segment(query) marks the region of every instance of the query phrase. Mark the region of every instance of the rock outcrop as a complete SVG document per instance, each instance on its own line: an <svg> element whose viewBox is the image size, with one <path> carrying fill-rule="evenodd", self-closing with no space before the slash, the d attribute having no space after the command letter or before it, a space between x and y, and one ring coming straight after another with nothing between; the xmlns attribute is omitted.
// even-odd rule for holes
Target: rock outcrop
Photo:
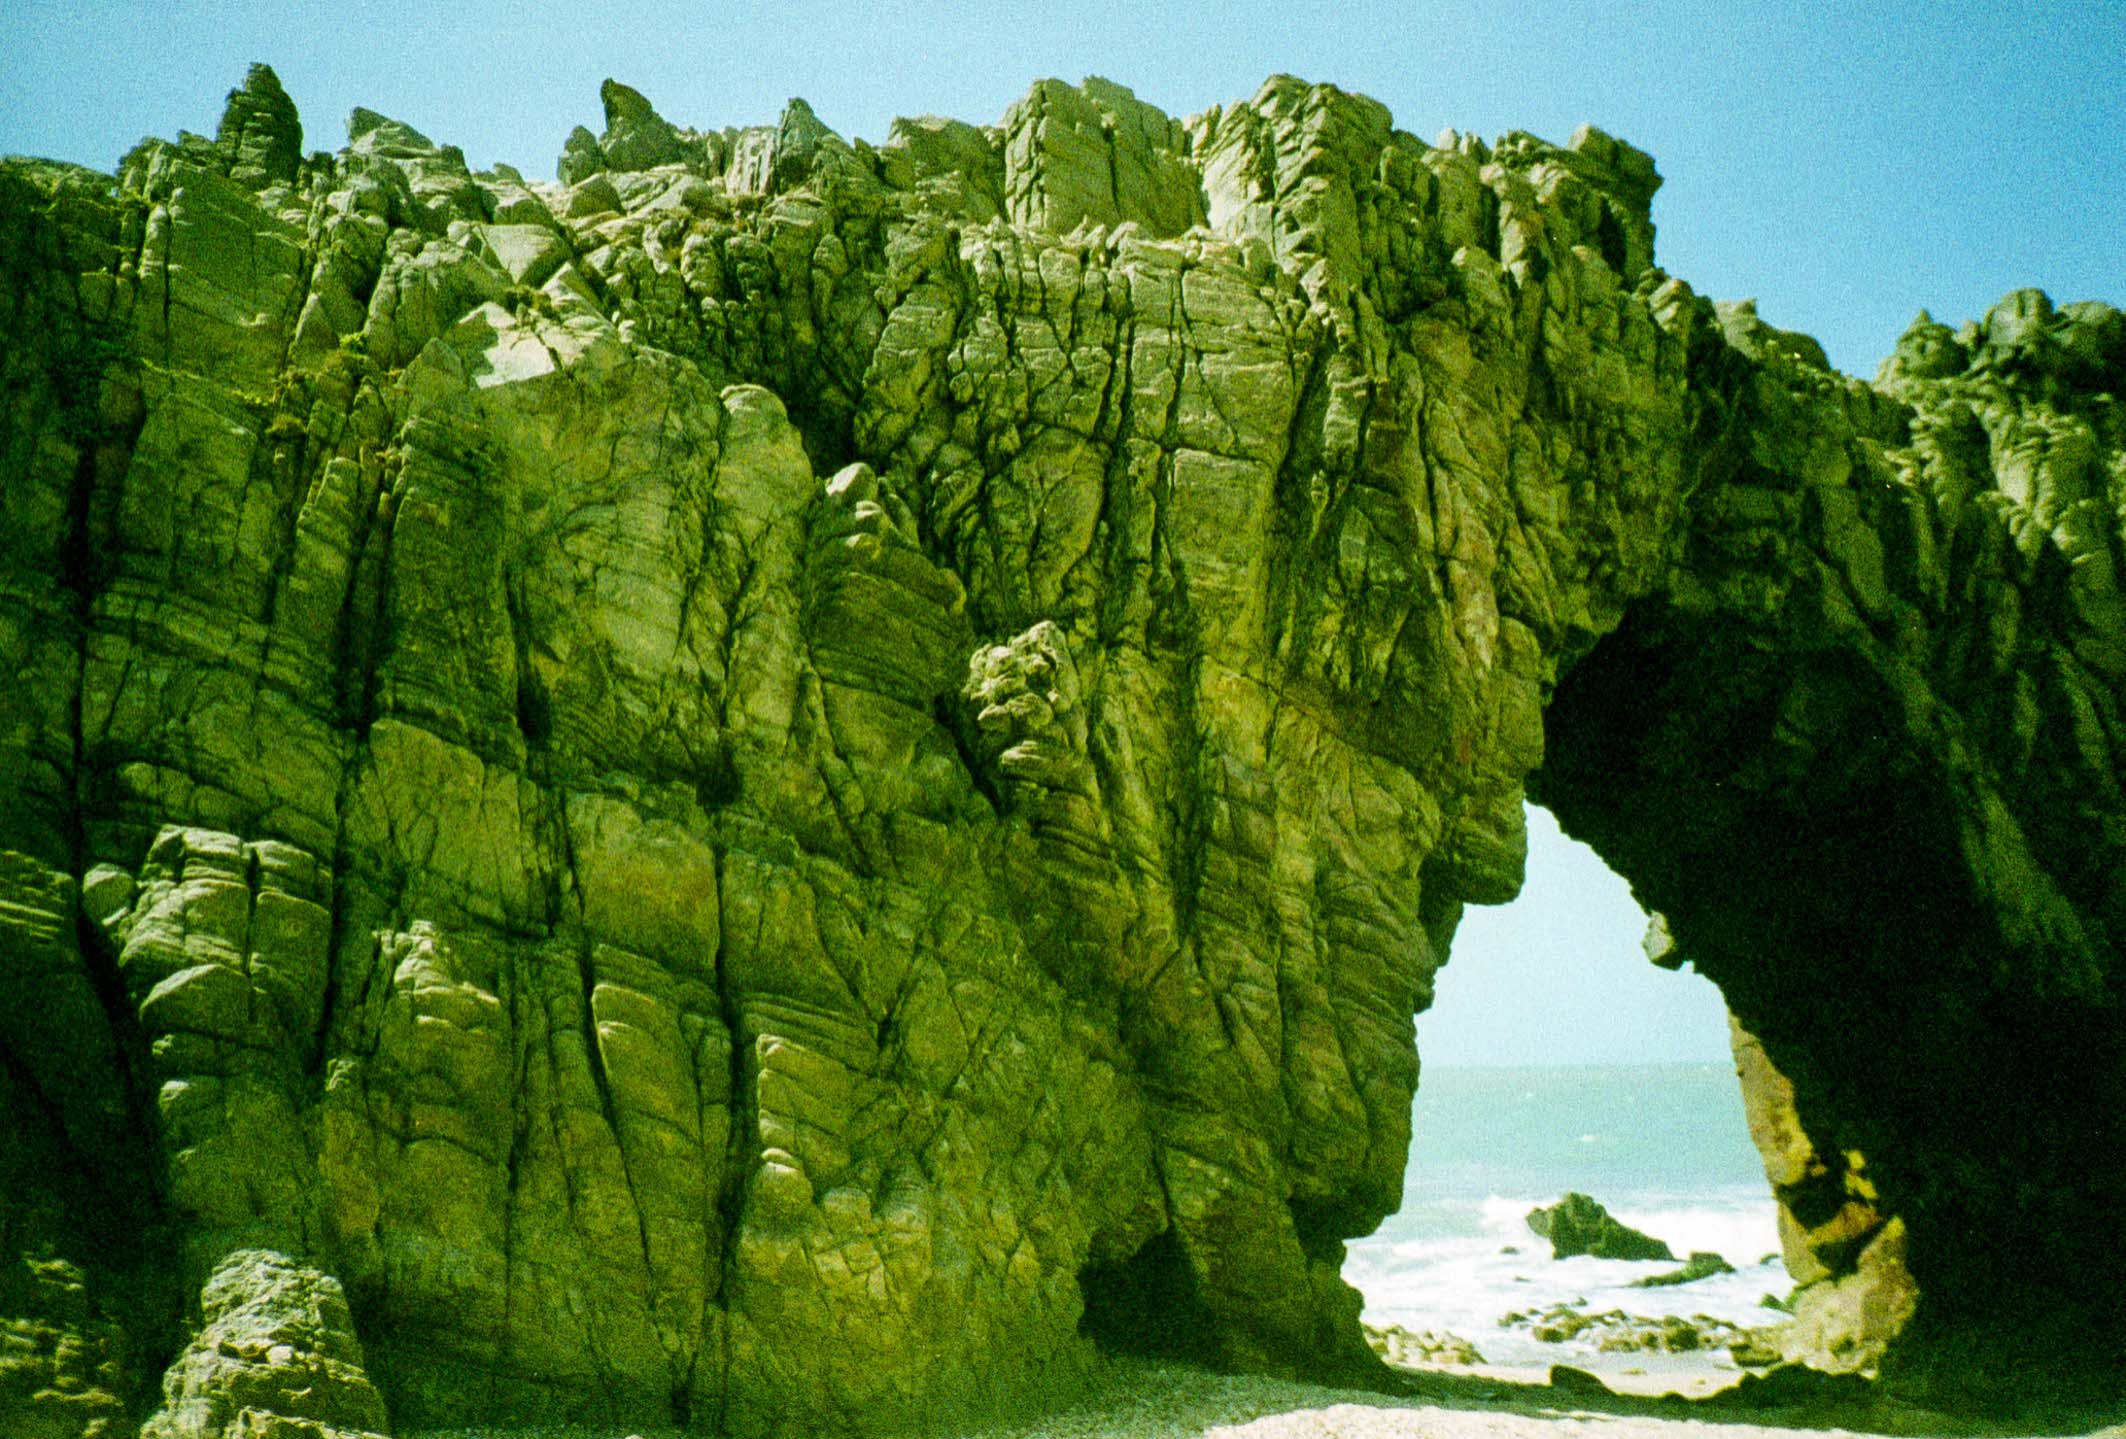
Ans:
<svg viewBox="0 0 2126 1439"><path fill-rule="evenodd" d="M2115 396L2126 388L2126 316L2104 304L2055 305L2025 290L1956 333L1921 314L1871 387L1822 374L1809 343L1773 330L1742 306L1721 313L1725 345L1755 368L1702 422L1730 483L1698 493L1666 588L1561 680L1545 716L1551 743L1529 789L1630 879L1641 901L1664 915L1663 963L1688 960L1719 984L1740 1027L1744 1082L1785 1118L1752 1117L1769 1175L1788 1210L1788 1262L1835 1300L1821 1332L1829 1346L1950 1403L1964 1390L2072 1391L2113 1367L2126 1310L2106 1249L2103 1197L2126 1182L2126 1144L2109 1118L2126 1095L2117 977L2122 904L2117 742L2126 654L2118 587L2126 432Z"/></svg>
<svg viewBox="0 0 2126 1439"><path fill-rule="evenodd" d="M1645 1288L1673 1287L1697 1282L1702 1279L1736 1272L1734 1268L1720 1253L1707 1251L1691 1251L1680 1269L1655 1274L1631 1281L1628 1287Z"/></svg>
<svg viewBox="0 0 2126 1439"><path fill-rule="evenodd" d="M163 1377L164 1404L142 1432L142 1439L244 1439L264 1433L279 1439L374 1439L387 1426L384 1407L366 1372L348 1305L337 1281L270 1251L242 1250L231 1254L201 1288L199 1329Z"/></svg>
<svg viewBox="0 0 2126 1439"><path fill-rule="evenodd" d="M1553 1259L1586 1255L1603 1259L1673 1261L1676 1257L1668 1243L1623 1224L1588 1195L1570 1191L1553 1205L1530 1210L1525 1219L1531 1231L1551 1242Z"/></svg>
<svg viewBox="0 0 2126 1439"><path fill-rule="evenodd" d="M1461 1336L1445 1331L1412 1331L1403 1326L1390 1324L1384 1327L1365 1325L1363 1331L1370 1347L1388 1365L1405 1368L1479 1365L1486 1362L1475 1346Z"/></svg>
<svg viewBox="0 0 2126 1439"><path fill-rule="evenodd" d="M112 177L34 161L0 165L0 652L19 679L0 694L0 1416L15 1433L326 1434L529 1418L844 1432L933 1424L1067 1394L1102 1345L1193 1354L1228 1366L1362 1378L1374 1368L1342 1248L1398 1206L1418 1067L1412 1032L1463 908L1518 889L1525 789L1631 878L1789 1081L1811 1155L1782 1187L1813 1263L1857 1273L1810 1196L1867 1174L1865 1229L1898 1228L1918 1302L1885 1367L2006 1357L2040 1320L2108 1356L2126 1329L2107 1232L2126 1158L2117 981L2126 815L2115 780L2126 614L2118 596L2126 320L2023 293L1960 333L1922 322L1873 386L1827 372L1816 349L1653 268L1652 161L1611 137L1414 140L1373 101L1289 79L1182 123L1108 83L1040 84L994 128L906 120L877 148L834 135L799 101L772 127L697 133L608 83L603 135L570 134L556 184L485 170L400 122L357 110L341 152L303 156L294 105L260 66L212 139L143 142Z"/></svg>
<svg viewBox="0 0 2126 1439"><path fill-rule="evenodd" d="M1751 1134L1778 1202L1782 1257L1797 1286L1787 1306L1795 1321L1775 1332L1789 1357L1826 1372L1843 1373L1872 1370L1912 1318L1918 1294L1905 1260L1904 1220L1885 1211L1859 1151L1820 1153L1800 1118L1795 1090L1752 1035L1731 1021L1731 1039Z"/></svg>

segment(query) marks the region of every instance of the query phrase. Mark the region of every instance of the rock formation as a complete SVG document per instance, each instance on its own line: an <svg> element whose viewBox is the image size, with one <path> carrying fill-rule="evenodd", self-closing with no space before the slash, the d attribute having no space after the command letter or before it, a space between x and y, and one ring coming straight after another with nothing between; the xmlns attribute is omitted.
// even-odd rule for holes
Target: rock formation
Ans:
<svg viewBox="0 0 2126 1439"><path fill-rule="evenodd" d="M1820 1153L1801 1120L1794 1087L1771 1061L1760 1042L1731 1020L1731 1037L1750 1131L1777 1201L1782 1257L1797 1286L1787 1306L1796 1319L1776 1333L1789 1356L1823 1370L1841 1373L1871 1369L1912 1318L1917 1295L1905 1257L1905 1227L1901 1218L1884 1210L1861 1151Z"/></svg>
<svg viewBox="0 0 2126 1439"><path fill-rule="evenodd" d="M1830 1275L1898 1225L1918 1306L1884 1363L1916 1377L2061 1329L2107 1357L2126 1333L2108 1230L2126 1152L2115 935L2126 933L2126 809L2117 790L2126 319L2024 292L1958 333L1923 320L1872 387L1827 371L1817 348L1653 269L1652 161L1611 137L1414 140L1371 100L1289 79L1182 123L1105 82L1039 84L992 129L918 118L875 147L836 136L798 101L772 127L694 132L608 83L603 134L570 134L556 185L493 169L363 109L338 154L304 154L294 104L255 68L215 137L143 142L111 177L38 161L0 165L0 658L0 1002L0 1429L43 1434L330 1435L529 1417L876 1433L1066 1393L1102 1345L1349 1378L1370 1372L1342 1246L1398 1207L1418 1065L1412 1030L1465 903L1501 903L1519 886L1525 788L1629 877L1787 1079L1810 1155L1779 1190ZM1868 1198L1849 1243L1815 1243L1834 1217L1864 1166Z"/></svg>
<svg viewBox="0 0 2126 1439"><path fill-rule="evenodd" d="M1720 1253L1708 1251L1691 1251L1681 1268L1631 1280L1628 1287L1643 1288L1671 1287L1694 1283L1702 1279L1734 1273L1734 1267Z"/></svg>
<svg viewBox="0 0 2126 1439"><path fill-rule="evenodd" d="M1676 1257L1667 1243L1623 1224L1588 1195L1571 1191L1554 1204L1529 1211L1525 1221L1535 1234L1551 1241L1553 1259L1585 1255L1606 1259L1673 1261Z"/></svg>
<svg viewBox="0 0 2126 1439"><path fill-rule="evenodd" d="M1369 1346L1386 1364L1405 1368L1479 1365L1486 1362L1478 1349L1467 1339L1447 1331L1412 1331L1401 1325L1378 1327L1369 1324L1362 1327Z"/></svg>

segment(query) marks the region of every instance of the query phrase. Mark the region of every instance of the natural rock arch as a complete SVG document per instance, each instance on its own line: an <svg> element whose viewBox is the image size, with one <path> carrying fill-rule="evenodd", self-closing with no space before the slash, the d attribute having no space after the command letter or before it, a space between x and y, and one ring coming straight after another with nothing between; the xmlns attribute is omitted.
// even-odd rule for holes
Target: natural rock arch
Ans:
<svg viewBox="0 0 2126 1439"><path fill-rule="evenodd" d="M1721 986L1741 1028L1737 1048L1758 1141L1783 1206L1789 1265L1798 1279L1824 1281L1803 1321L1825 1361L1887 1358L1893 1376L1947 1396L2079 1389L2107 1366L2120 1312L2114 1286L2089 1256L2103 1226L2099 1201L2119 1176L2115 1129L2102 1117L2119 1091L2117 1016L2104 997L2101 878L2082 859L2104 844L2068 791L2106 785L2092 750L2057 750L2089 673L2025 633L2010 654L1973 655L1976 614L1950 619L1967 634L1888 658L1880 648L1770 647L1760 627L1662 605L1632 617L1562 684L1550 714L1552 745L1531 789L1662 912L1676 949ZM2060 687L2006 721L1988 685L2051 665ZM1981 615L2002 598L1997 589L1971 606Z"/></svg>
<svg viewBox="0 0 2126 1439"><path fill-rule="evenodd" d="M798 103L773 128L694 133L609 83L604 136L570 135L557 187L484 171L398 122L357 110L346 150L303 158L294 105L259 66L212 141L147 142L110 178L33 162L0 168L0 302L9 314L0 649L26 679L0 699L0 1066L8 1171L6 1322L37 1338L21 1389L94 1418L159 1409L154 1434L219 1435L241 1402L326 1430L409 1424L563 1415L853 1431L1038 1401L1082 1375L1095 1337L1180 1312L1221 1364L1363 1373L1341 1245L1397 1206L1416 1067L1410 1027L1462 907L1514 892L1524 781L1640 889L1792 1082L1809 1146L1772 1136L1805 1253L1873 1280L1866 1242L1901 1226L1922 1303L1904 1342L1912 1371L2057 1305L2097 1351L2123 1332L2097 1232L2121 1149L2066 1098L2117 1095L2119 512L2126 321L2018 294L1963 334L1919 324L1875 387L1829 373L1818 350L1653 269L1652 161L1609 137L1414 140L1372 101L1285 78L1184 124L1105 82L1039 84L993 128L907 120L878 148L837 138Z"/></svg>

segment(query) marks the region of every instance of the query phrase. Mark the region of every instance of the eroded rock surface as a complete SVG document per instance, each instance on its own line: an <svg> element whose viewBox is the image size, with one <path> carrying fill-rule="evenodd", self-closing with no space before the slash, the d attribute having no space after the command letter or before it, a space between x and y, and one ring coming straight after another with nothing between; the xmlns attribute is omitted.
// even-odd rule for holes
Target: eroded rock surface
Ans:
<svg viewBox="0 0 2126 1439"><path fill-rule="evenodd" d="M2093 1336L2126 1334L2098 1245L2126 1149L2083 1119L2126 1093L2114 994L2123 815L2113 769L2126 616L2116 589L2126 334L2117 312L2018 295L1964 333L1920 325L1874 387L1826 372L1816 349L1653 269L1652 161L1610 137L1415 140L1373 101L1279 77L1249 101L1176 122L1108 82L1041 83L995 127L904 120L878 148L834 135L799 101L772 127L698 133L615 82L544 183L358 109L344 150L304 157L294 105L260 66L213 139L144 142L112 178L34 161L0 165L0 651L21 681L0 691L0 1087L8 1273L0 1400L54 1434L219 1435L246 1411L290 1434L557 1418L846 1433L934 1423L1068 1393L1098 1342L1348 1379L1372 1370L1341 1248L1398 1206L1418 1064L1411 1032L1464 905L1512 897L1529 783L1655 902L1791 1083L1810 1149L1870 1175L1872 1223L1899 1223L1921 1296L1911 1353L1989 1348L1988 1305L2067 1292Z"/></svg>
<svg viewBox="0 0 2126 1439"><path fill-rule="evenodd" d="M2125 658L2118 587L2126 434L2116 395L2126 386L2126 316L2104 304L2055 305L2025 290L1954 333L1921 314L1871 387L1817 370L1813 345L1732 306L1719 315L1727 349L1755 368L1700 420L1720 457L1693 506L1667 586L1560 682L1545 717L1551 744L1530 789L1631 879L1640 900L1666 917L1665 962L1689 960L1719 984L1740 1026L1745 1090L1771 1102L1752 1122L1785 1207L1789 1265L1835 1298L1812 1351L1882 1364L1947 1403L1966 1390L2074 1391L2113 1365L2126 1308L2106 1250L2104 1199L2126 1182L2126 1137L2108 1117L2126 1097L2126 1056L2117 1004L2122 908L2118 753Z"/></svg>
<svg viewBox="0 0 2126 1439"><path fill-rule="evenodd" d="M244 1439L263 1434L279 1439L376 1439L387 1423L383 1403L368 1378L342 1287L335 1279L269 1250L238 1250L211 1274L200 1294L199 1330L163 1377L164 1405L142 1430L143 1439Z"/></svg>

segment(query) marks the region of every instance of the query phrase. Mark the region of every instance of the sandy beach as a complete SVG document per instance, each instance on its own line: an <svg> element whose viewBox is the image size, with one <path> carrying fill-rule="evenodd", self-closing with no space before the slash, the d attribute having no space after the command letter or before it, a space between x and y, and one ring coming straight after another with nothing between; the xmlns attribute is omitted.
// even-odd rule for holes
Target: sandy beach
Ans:
<svg viewBox="0 0 2126 1439"><path fill-rule="evenodd" d="M1140 1439L1494 1439L1556 1439L1584 1435L1610 1439L1772 1439L1778 1436L1875 1433L1897 1435L2126 1434L2126 1427L2104 1428L2101 1422L2018 1425L1963 1418L1880 1400L1864 1406L1810 1404L1744 1408L1722 1404L1717 1393L1735 1384L1736 1375L1711 1370L1699 1375L1602 1375L1607 1395L1564 1374L1556 1386L1545 1371L1474 1365L1401 1372L1412 1392L1395 1395L1125 1361L1117 1363L1113 1388L1082 1406L1032 1424L989 1429L979 1439L1086 1439L1109 1435Z"/></svg>
<svg viewBox="0 0 2126 1439"><path fill-rule="evenodd" d="M1990 1439L2043 1435L2126 1439L2125 1416L2055 1416L2024 1423L1949 1415L1880 1398L1863 1405L1815 1403L1746 1408L1722 1401L1717 1391L1732 1385L1735 1375L1710 1371L1697 1376L1604 1374L1605 1395L1564 1373L1555 1385L1545 1371L1474 1365L1394 1371L1410 1392L1391 1394L1253 1376L1225 1375L1186 1365L1123 1358L1112 1361L1108 1378L1079 1402L1037 1419L963 1431L956 1439L1584 1439L1819 1439L1836 1435L1950 1436ZM621 1431L589 1426L536 1431L430 1430L401 1439L596 1439L623 1439ZM625 1439L691 1439L686 1430L641 1430Z"/></svg>

